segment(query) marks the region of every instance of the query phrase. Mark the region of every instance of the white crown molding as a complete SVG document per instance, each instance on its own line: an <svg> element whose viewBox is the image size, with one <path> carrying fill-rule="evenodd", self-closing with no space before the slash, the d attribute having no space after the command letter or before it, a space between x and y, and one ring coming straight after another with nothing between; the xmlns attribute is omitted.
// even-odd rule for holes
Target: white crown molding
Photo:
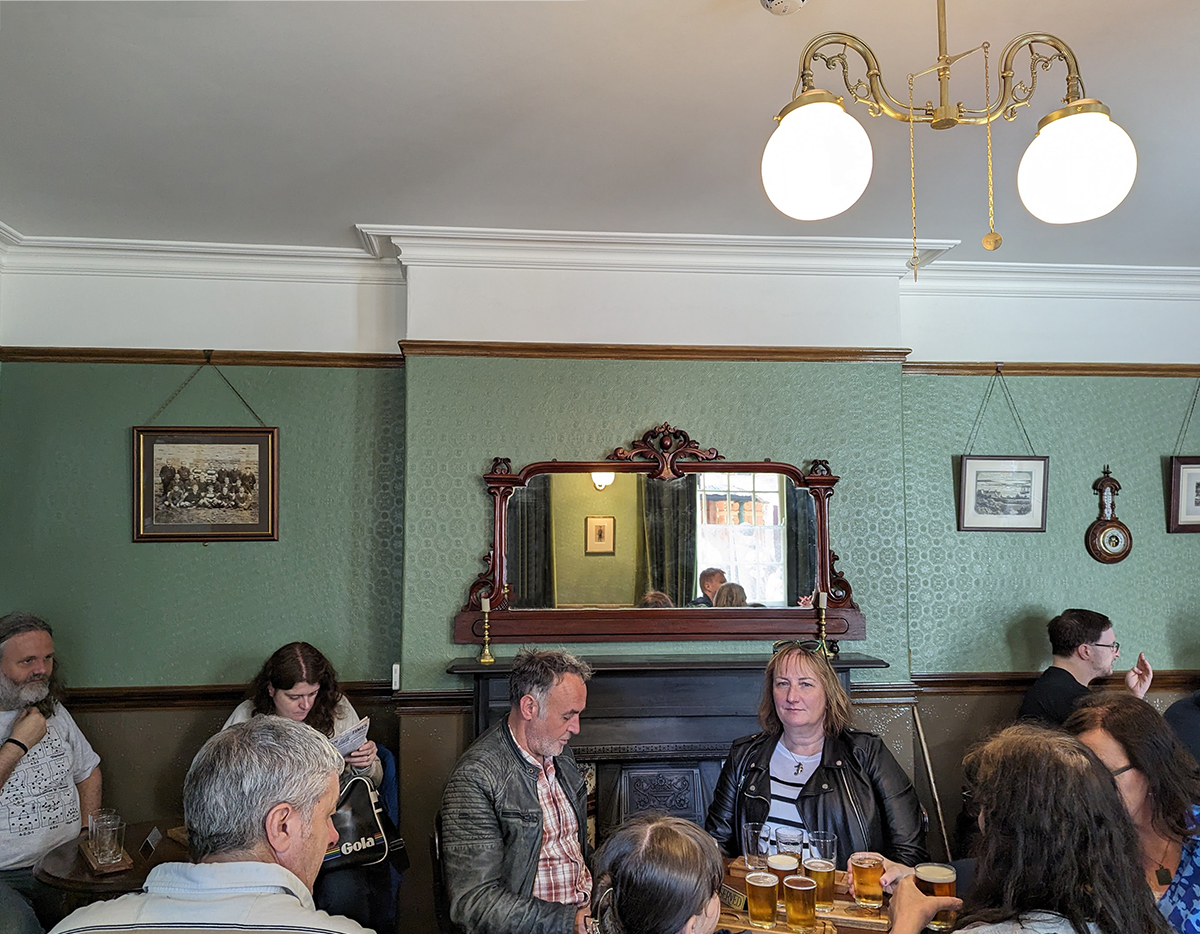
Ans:
<svg viewBox="0 0 1200 934"><path fill-rule="evenodd" d="M944 261L928 271L922 269L915 283L910 276L900 282L901 297L948 297L1061 299L1065 298L1156 301L1200 301L1200 267L1064 265Z"/></svg>
<svg viewBox="0 0 1200 934"><path fill-rule="evenodd" d="M403 265L431 266L696 273L881 276L895 278L905 275L913 241L894 239L785 237L527 230L356 224L364 248L379 259L396 256ZM957 240L918 240L923 267L958 244Z"/></svg>
<svg viewBox="0 0 1200 934"><path fill-rule="evenodd" d="M117 276L121 277L380 284L402 283L403 273L395 261L381 260L355 248L61 237L25 236L0 222L0 270L9 275Z"/></svg>

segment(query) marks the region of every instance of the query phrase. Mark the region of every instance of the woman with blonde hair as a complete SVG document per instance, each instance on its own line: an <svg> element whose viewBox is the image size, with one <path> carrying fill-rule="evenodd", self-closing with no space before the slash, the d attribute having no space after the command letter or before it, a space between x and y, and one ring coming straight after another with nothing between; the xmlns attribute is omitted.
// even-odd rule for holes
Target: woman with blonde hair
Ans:
<svg viewBox="0 0 1200 934"><path fill-rule="evenodd" d="M716 839L726 857L741 855L740 827L747 822L767 823L770 834L782 828L836 834L836 862L843 868L852 853L871 850L908 867L928 859L921 806L911 780L878 736L850 728L850 701L829 661L809 643L779 642L765 672L763 693L758 712L762 732L735 740L722 769L706 819L706 829Z"/></svg>

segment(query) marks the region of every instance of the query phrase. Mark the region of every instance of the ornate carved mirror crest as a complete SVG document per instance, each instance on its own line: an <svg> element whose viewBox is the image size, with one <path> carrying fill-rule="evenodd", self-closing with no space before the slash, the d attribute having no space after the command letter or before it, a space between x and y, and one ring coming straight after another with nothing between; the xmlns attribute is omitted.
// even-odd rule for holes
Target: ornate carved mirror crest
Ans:
<svg viewBox="0 0 1200 934"><path fill-rule="evenodd" d="M493 642L574 641L770 640L817 632L816 593L828 594L827 635L834 640L865 638L865 622L829 543L828 504L838 480L825 460L813 460L807 473L790 464L770 461L728 461L714 448L703 448L684 431L665 423L597 462L548 461L532 463L514 473L509 458L496 458L483 478L493 502L494 538L482 572L469 587L466 603L455 618L455 642L476 643L483 639L483 599L490 605L490 637ZM707 568L718 568L727 583L739 585L717 592Z"/></svg>

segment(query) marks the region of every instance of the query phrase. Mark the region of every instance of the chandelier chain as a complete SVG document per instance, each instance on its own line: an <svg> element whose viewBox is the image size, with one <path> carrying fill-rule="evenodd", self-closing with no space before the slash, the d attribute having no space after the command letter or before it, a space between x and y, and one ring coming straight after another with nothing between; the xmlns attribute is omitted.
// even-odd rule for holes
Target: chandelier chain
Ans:
<svg viewBox="0 0 1200 934"><path fill-rule="evenodd" d="M994 214L993 183L992 128L991 120L986 125L987 147L987 164L989 233L995 233ZM985 85L985 112L991 112L990 90L989 43L983 42L982 47L984 55Z"/></svg>
<svg viewBox="0 0 1200 934"><path fill-rule="evenodd" d="M917 281L917 273L919 262L917 247L917 232L915 182L915 163L913 107L913 101L915 74L908 73L908 119L910 162L910 190L913 248L911 264L913 271L914 282Z"/></svg>

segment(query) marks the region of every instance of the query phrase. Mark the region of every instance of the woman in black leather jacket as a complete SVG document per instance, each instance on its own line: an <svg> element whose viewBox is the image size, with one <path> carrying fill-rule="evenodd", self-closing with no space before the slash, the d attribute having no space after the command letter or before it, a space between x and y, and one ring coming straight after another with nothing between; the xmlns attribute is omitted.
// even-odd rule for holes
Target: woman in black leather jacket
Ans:
<svg viewBox="0 0 1200 934"><path fill-rule="evenodd" d="M927 860L923 814L912 782L877 735L849 729L850 702L828 660L798 643L786 643L775 653L767 666L759 717L763 732L735 740L720 774L705 825L728 858L742 854L741 827L744 822L766 822L774 826L793 826L837 834L837 865L844 868L853 852L874 851L908 867Z"/></svg>

